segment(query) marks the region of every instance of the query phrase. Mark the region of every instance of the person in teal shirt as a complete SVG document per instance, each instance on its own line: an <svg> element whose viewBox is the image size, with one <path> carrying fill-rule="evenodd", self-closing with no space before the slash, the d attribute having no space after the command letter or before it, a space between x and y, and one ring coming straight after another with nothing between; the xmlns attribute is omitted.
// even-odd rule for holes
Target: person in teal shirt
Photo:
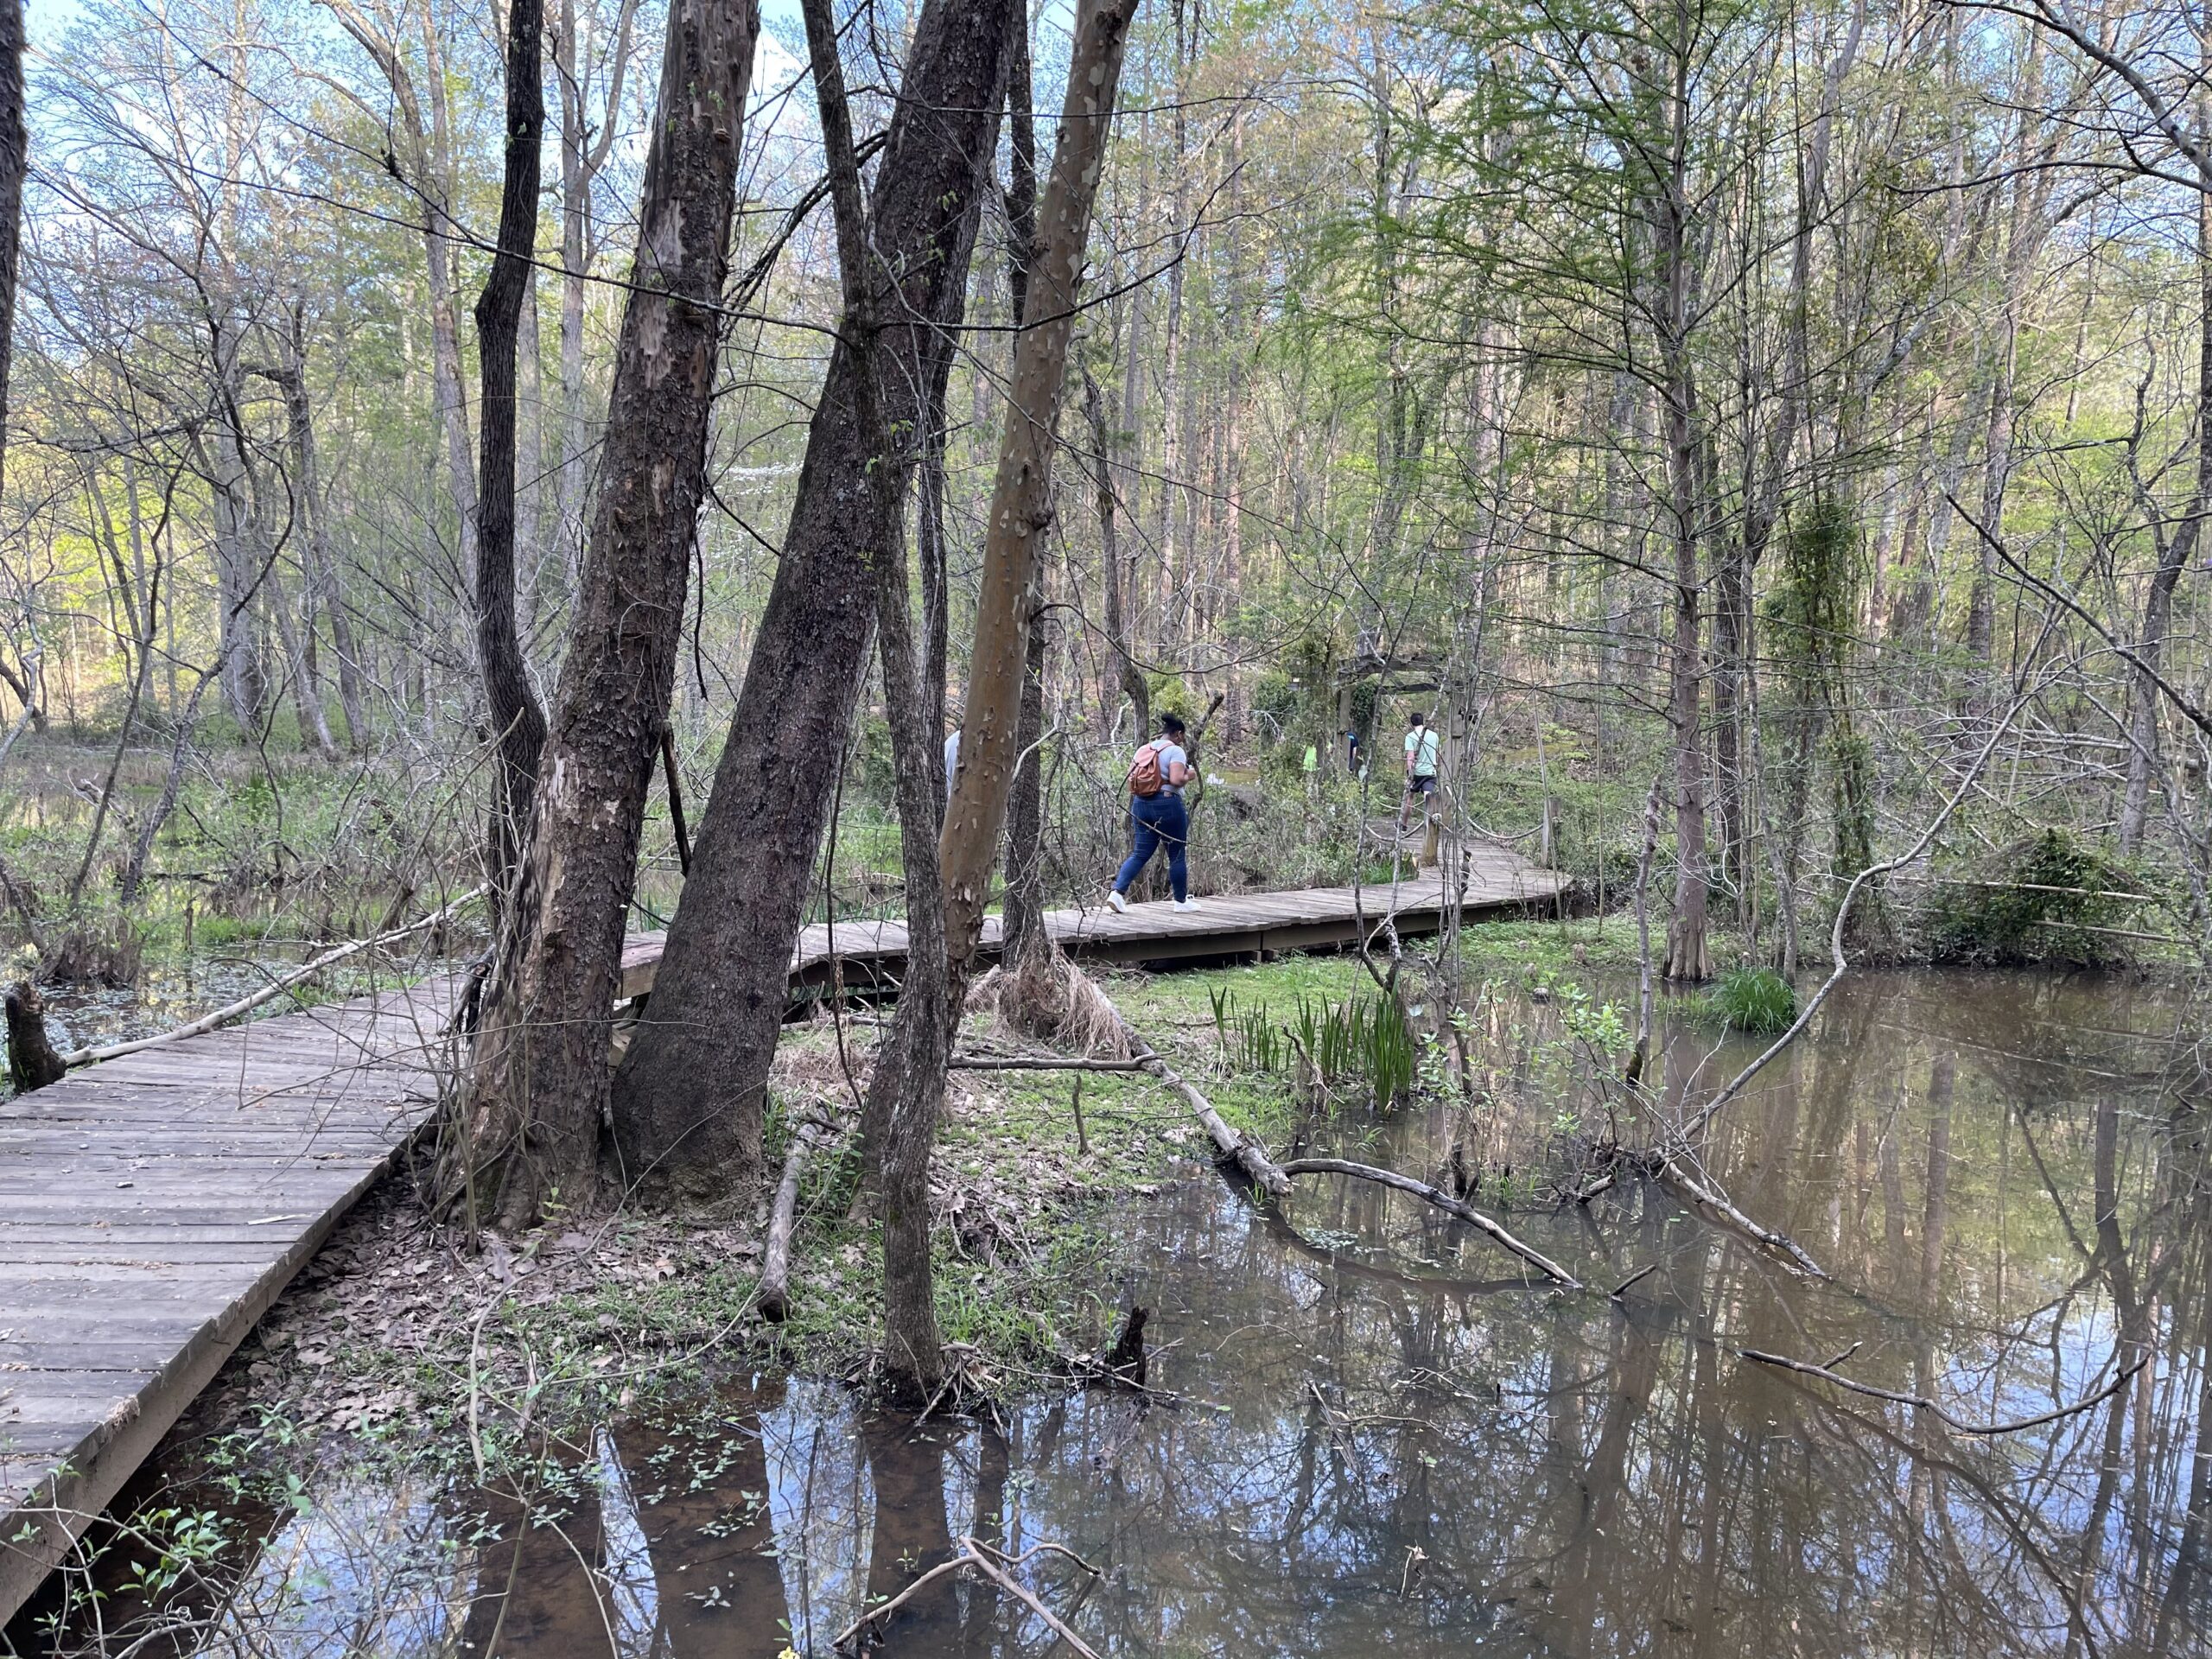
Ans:
<svg viewBox="0 0 2212 1659"><path fill-rule="evenodd" d="M1397 823L1402 831L1408 810L1419 804L1425 819L1437 790L1440 740L1438 732L1427 725L1424 714L1414 713L1404 741L1406 789Z"/></svg>

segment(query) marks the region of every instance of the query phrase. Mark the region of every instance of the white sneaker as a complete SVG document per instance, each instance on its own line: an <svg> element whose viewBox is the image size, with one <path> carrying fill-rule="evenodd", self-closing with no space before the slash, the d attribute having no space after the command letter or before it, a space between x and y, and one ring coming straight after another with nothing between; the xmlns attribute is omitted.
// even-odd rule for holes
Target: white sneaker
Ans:
<svg viewBox="0 0 2212 1659"><path fill-rule="evenodd" d="M1109 890L1107 899L1108 905L1118 913L1126 913L1128 907L1125 896L1118 890Z"/></svg>
<svg viewBox="0 0 2212 1659"><path fill-rule="evenodd" d="M1196 899L1186 899L1174 901L1173 907L1177 912L1189 912L1197 911L1201 907Z"/></svg>

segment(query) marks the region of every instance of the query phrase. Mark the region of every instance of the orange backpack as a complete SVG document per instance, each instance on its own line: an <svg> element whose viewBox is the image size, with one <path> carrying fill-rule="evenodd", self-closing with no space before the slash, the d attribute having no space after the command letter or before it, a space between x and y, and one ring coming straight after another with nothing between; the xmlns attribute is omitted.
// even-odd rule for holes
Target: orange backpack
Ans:
<svg viewBox="0 0 2212 1659"><path fill-rule="evenodd" d="M1140 747L1128 772L1127 785L1133 797L1152 798L1160 793L1163 785L1162 771L1160 762L1160 743L1155 741Z"/></svg>

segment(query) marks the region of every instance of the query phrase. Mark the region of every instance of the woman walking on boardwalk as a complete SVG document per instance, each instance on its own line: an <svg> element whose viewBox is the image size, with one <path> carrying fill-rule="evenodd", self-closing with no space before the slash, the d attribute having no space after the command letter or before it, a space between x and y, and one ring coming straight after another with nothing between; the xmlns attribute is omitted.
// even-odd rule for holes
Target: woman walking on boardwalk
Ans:
<svg viewBox="0 0 2212 1659"><path fill-rule="evenodd" d="M1157 851L1166 848L1175 910L1181 912L1195 911L1198 906L1188 897L1187 862L1188 818L1181 791L1192 776L1183 741L1186 729L1181 717L1171 713L1160 718L1160 736L1140 747L1126 778L1135 828L1135 846L1116 877L1107 901L1117 912L1128 910L1127 892Z"/></svg>

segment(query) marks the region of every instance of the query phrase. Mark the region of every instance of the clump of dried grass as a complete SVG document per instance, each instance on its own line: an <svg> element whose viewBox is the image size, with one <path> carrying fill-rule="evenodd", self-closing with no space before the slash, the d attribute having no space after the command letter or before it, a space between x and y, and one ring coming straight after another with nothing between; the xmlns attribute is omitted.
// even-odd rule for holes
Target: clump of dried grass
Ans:
<svg viewBox="0 0 2212 1659"><path fill-rule="evenodd" d="M988 1012L995 1015L998 1028L1011 1036L1044 1042L1063 1052L1090 1058L1120 1060L1132 1058L1124 1027L1116 1009L1103 990L1054 945L1026 951L1012 968L995 968L972 987L965 1004L969 1013Z"/></svg>

